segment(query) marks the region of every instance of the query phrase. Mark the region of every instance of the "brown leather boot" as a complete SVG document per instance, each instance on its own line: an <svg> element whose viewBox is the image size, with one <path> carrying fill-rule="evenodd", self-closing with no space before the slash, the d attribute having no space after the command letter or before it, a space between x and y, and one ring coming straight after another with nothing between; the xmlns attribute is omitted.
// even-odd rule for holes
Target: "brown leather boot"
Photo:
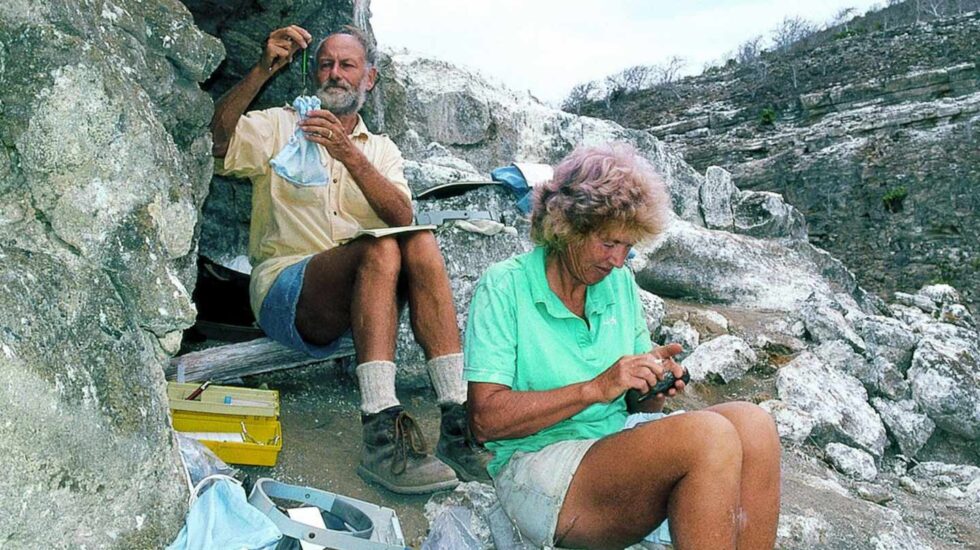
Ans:
<svg viewBox="0 0 980 550"><path fill-rule="evenodd" d="M490 481L490 477L487 471L487 465L493 455L476 441L469 427L467 411L465 404L441 404L440 408L442 413L440 435L436 450L436 456L451 467L463 481Z"/></svg>
<svg viewBox="0 0 980 550"><path fill-rule="evenodd" d="M363 443L360 464L356 471L363 479L380 484L391 491L404 494L424 494L455 487L460 482L451 468L426 452L425 440L415 420L398 405L370 415L362 415L362 429Z"/></svg>

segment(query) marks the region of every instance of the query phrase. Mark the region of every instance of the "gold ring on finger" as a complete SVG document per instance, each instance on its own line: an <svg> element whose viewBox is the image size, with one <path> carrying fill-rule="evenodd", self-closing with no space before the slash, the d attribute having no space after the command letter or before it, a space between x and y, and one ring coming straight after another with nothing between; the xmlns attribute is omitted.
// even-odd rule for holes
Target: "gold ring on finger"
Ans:
<svg viewBox="0 0 980 550"><path fill-rule="evenodd" d="M332 130L328 130L326 137L327 140L331 140L332 138Z"/></svg>

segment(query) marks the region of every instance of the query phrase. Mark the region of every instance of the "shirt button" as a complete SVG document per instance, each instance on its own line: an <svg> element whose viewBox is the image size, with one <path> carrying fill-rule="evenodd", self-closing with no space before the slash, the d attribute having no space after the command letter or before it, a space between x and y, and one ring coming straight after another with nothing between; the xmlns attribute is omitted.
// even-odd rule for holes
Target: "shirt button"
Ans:
<svg viewBox="0 0 980 550"><path fill-rule="evenodd" d="M333 183L338 183L338 179L334 178L333 181Z"/></svg>
<svg viewBox="0 0 980 550"><path fill-rule="evenodd" d="M336 216L338 215L338 212L337 211L333 211L333 215Z"/></svg>

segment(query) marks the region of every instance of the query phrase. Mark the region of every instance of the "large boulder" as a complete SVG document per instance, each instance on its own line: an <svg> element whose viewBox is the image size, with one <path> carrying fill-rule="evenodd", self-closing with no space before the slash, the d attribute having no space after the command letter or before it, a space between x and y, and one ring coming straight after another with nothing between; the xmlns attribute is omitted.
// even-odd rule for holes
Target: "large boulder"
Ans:
<svg viewBox="0 0 980 550"><path fill-rule="evenodd" d="M817 421L812 433L819 442L839 442L862 449L877 457L882 457L887 441L885 429L880 418L868 403L868 395L859 380L843 373L830 369L815 354L804 352L777 371L776 384L780 400L809 413Z"/></svg>
<svg viewBox="0 0 980 550"><path fill-rule="evenodd" d="M812 246L791 247L780 241L759 239L747 236L710 230L678 219L656 242L640 249L640 254L634 263L638 282L648 290L664 296L762 309L796 311L813 293L831 299L841 288L823 275L823 268L814 260Z"/></svg>
<svg viewBox="0 0 980 550"><path fill-rule="evenodd" d="M932 435L935 429L935 423L927 416L917 411L916 403L911 400L907 400L896 402L877 397L872 399L871 403L880 416L883 422L902 453L907 457L914 458Z"/></svg>
<svg viewBox="0 0 980 550"><path fill-rule="evenodd" d="M683 362L694 381L702 381L710 379L720 379L724 384L741 378L751 368L758 362L756 354L748 344L740 338L730 335L722 335L698 346Z"/></svg>
<svg viewBox="0 0 980 550"><path fill-rule="evenodd" d="M189 293L195 281L197 214L206 195L211 171L209 122L213 104L198 87L224 57L220 43L196 29L188 11L176 0L124 0L92 6L75 2L13 0L0 5L0 172L0 255L4 260L0 300L0 437L5 442L0 465L6 473L0 487L0 502L26 504L6 507L0 521L0 539L14 547L32 547L45 541L91 548L143 548L164 546L175 537L185 510L187 490L168 419L162 368L196 315Z"/></svg>
<svg viewBox="0 0 980 550"><path fill-rule="evenodd" d="M923 337L914 353L908 375L913 398L919 406L941 429L971 439L980 439L980 355L977 333L945 324L945 328L937 326L933 332Z"/></svg>

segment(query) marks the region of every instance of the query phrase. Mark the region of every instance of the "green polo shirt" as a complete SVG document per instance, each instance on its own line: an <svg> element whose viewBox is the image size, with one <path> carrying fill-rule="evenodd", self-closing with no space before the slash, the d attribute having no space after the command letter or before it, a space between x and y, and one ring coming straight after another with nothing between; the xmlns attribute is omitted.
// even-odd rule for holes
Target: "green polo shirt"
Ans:
<svg viewBox="0 0 980 550"><path fill-rule="evenodd" d="M471 382L487 382L505 385L516 391L545 391L593 379L623 356L648 352L652 345L633 275L628 269L620 268L587 289L585 311L588 324L569 310L549 287L545 274L545 248L539 247L530 252L494 265L487 270L477 287L470 306L465 338L465 379ZM598 438L622 430L627 414L623 396L611 402L593 404L576 415L527 437L487 442L486 447L495 454L487 469L495 477L515 451L534 452L561 440Z"/></svg>

